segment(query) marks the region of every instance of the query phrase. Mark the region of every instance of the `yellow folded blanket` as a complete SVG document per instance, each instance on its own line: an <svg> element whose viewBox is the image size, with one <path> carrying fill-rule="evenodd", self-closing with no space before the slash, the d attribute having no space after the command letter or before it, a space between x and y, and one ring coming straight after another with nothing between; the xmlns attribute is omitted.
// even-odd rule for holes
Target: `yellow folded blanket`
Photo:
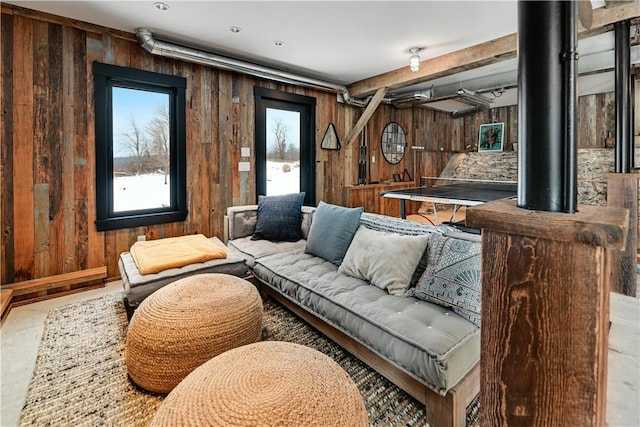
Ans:
<svg viewBox="0 0 640 427"><path fill-rule="evenodd" d="M166 269L179 267L193 263L202 262L215 259L225 259L227 256L226 250L211 241L201 234L197 234L149 241L139 241L133 244L130 250L137 267L141 274L156 273Z"/></svg>

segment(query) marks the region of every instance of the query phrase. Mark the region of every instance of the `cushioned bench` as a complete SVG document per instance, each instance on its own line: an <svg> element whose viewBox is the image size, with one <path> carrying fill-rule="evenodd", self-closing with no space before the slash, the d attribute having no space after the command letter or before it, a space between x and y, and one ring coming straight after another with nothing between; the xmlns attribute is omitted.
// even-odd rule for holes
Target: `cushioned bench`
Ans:
<svg viewBox="0 0 640 427"><path fill-rule="evenodd" d="M126 296L130 305L135 307L153 292L174 281L194 274L207 273L217 273L228 274L240 277L245 277L249 275L249 269L243 258L227 250L227 259L217 259L199 263L190 264L182 267L166 269L158 273L144 274L140 273L130 252L123 252L119 258L118 264ZM210 241L226 249L225 245L217 237L211 237Z"/></svg>

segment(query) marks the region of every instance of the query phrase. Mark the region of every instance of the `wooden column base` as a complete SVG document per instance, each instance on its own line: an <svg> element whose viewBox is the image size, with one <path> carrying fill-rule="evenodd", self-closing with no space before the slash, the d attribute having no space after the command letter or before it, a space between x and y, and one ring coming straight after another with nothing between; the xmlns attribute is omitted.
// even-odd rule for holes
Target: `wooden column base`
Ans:
<svg viewBox="0 0 640 427"><path fill-rule="evenodd" d="M580 206L577 214L541 212L516 208L515 201L502 200L467 209L467 225L482 228L482 303L480 425L501 426L521 425L532 426L605 426L607 349L608 343L609 275L606 248L619 249L624 246L629 215L626 209Z"/></svg>

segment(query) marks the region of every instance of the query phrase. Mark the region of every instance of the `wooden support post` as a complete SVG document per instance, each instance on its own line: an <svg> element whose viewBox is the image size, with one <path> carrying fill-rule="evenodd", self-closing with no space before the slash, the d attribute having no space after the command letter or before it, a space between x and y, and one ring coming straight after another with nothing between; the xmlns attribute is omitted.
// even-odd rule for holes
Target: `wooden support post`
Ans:
<svg viewBox="0 0 640 427"><path fill-rule="evenodd" d="M351 144L357 137L364 128L371 117L374 113L386 94L389 89L382 87L377 90L375 94L366 107L361 116L354 126L349 132L345 140L346 141L345 146L349 147Z"/></svg>
<svg viewBox="0 0 640 427"><path fill-rule="evenodd" d="M607 249L622 249L627 231L628 209L580 205L576 214L535 211L517 208L514 200L501 200L467 209L467 225L482 228L482 297L480 425L495 426L605 426L609 316L609 278Z"/></svg>
<svg viewBox="0 0 640 427"><path fill-rule="evenodd" d="M611 251L611 291L635 297L637 293L637 269L638 227L638 181L640 177L640 173L611 173L606 175L608 180L607 195L607 206L625 208L629 210L629 228L624 251Z"/></svg>

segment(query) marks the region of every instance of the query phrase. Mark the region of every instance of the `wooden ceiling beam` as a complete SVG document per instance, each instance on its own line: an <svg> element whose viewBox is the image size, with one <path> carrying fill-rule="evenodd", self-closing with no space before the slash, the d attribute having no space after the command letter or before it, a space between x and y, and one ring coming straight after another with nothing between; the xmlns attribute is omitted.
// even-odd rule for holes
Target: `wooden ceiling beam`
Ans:
<svg viewBox="0 0 640 427"><path fill-rule="evenodd" d="M348 86L351 96L358 98L368 96L376 92L379 88L384 87L393 90L439 78L487 65L496 63L516 57L517 47L517 33L509 35L440 56L422 61L418 72L411 72L408 65L392 71L368 78L354 83ZM593 10L592 29L586 30L579 24L578 37L582 38L610 31L615 22L631 19L637 21L640 16L640 3L636 1L632 3L625 3L612 8L601 8Z"/></svg>

